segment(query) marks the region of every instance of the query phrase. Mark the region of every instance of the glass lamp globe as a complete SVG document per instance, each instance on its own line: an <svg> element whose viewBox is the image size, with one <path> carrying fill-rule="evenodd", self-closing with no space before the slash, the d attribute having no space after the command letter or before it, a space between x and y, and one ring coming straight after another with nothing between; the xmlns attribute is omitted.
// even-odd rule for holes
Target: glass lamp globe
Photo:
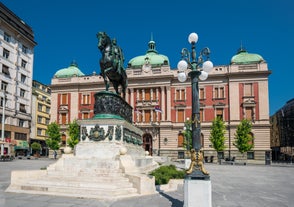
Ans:
<svg viewBox="0 0 294 207"><path fill-rule="evenodd" d="M184 72L180 72L178 75L178 80L181 82L185 82L187 79L187 77L185 73Z"/></svg>
<svg viewBox="0 0 294 207"><path fill-rule="evenodd" d="M178 62L177 66L178 70L182 72L186 70L188 67L188 63L184 60L182 60Z"/></svg>
<svg viewBox="0 0 294 207"><path fill-rule="evenodd" d="M198 37L197 33L191 33L188 38L188 40L190 44L193 43L197 43L198 39Z"/></svg>
<svg viewBox="0 0 294 207"><path fill-rule="evenodd" d="M201 71L201 73L199 77L200 80L206 80L208 76L208 73L204 71Z"/></svg>
<svg viewBox="0 0 294 207"><path fill-rule="evenodd" d="M203 67L203 71L207 72L208 73L212 71L213 67L213 63L210 61L205 61L202 66Z"/></svg>

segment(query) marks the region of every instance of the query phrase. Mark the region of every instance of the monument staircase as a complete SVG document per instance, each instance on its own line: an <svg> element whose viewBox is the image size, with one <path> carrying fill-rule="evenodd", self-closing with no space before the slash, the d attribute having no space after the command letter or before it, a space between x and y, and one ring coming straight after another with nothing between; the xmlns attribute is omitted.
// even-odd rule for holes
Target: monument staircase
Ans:
<svg viewBox="0 0 294 207"><path fill-rule="evenodd" d="M14 187L14 191L18 191L20 193L24 191L32 193L52 195L67 196L85 198L111 199L135 196L139 195L137 190L123 172L119 165L119 160L107 159L95 159L90 161L85 159L74 160L65 156L55 163L50 165L44 172L48 172L44 176L40 176L37 180L34 176L32 180L28 180L22 184L22 179L17 181L18 185Z"/></svg>

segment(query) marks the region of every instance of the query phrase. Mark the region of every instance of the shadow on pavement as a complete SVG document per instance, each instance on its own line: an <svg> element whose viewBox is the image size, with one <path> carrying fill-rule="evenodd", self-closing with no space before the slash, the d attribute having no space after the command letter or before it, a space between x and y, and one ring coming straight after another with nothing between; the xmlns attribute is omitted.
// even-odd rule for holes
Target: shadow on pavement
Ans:
<svg viewBox="0 0 294 207"><path fill-rule="evenodd" d="M172 206L170 207L183 207L183 202L170 196L167 194L161 191L160 193L159 191L159 194L168 199L172 204Z"/></svg>

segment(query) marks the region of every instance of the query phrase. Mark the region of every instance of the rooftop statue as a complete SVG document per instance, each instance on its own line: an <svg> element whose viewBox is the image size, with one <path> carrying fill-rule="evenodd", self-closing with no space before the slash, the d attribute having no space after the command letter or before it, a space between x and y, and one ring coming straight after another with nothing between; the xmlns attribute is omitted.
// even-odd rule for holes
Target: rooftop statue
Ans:
<svg viewBox="0 0 294 207"><path fill-rule="evenodd" d="M109 81L112 82L114 88L117 94L120 94L119 90L119 86L121 86L121 91L123 94L123 98L125 98L125 96L127 85L127 76L124 67L124 57L122 51L122 50L116 43L116 39L111 40L111 38L104 32L99 32L97 33L98 43L98 47L102 54L102 56L100 60L100 64L101 74L103 77L107 92L109 88Z"/></svg>

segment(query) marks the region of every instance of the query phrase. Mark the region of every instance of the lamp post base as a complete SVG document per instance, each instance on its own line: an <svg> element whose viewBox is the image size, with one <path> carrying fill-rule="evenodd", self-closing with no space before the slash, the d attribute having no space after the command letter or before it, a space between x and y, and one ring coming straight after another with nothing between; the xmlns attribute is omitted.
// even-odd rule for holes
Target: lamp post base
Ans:
<svg viewBox="0 0 294 207"><path fill-rule="evenodd" d="M212 205L212 198L211 181L209 180L197 180L185 179L184 182L184 207L194 207L198 206L205 207L211 207Z"/></svg>

